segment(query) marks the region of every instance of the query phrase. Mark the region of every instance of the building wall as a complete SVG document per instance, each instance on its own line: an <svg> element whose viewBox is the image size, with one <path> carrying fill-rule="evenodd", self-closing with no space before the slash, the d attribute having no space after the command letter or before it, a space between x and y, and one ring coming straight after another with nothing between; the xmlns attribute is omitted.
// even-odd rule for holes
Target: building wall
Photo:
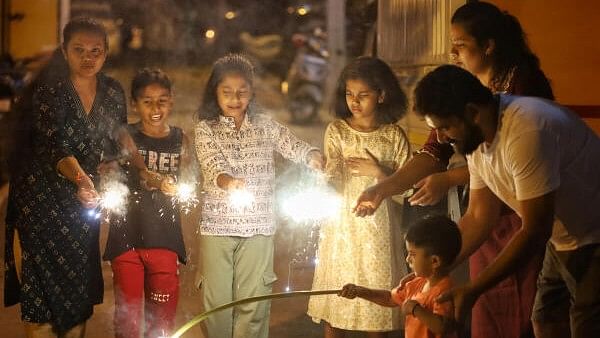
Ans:
<svg viewBox="0 0 600 338"><path fill-rule="evenodd" d="M600 134L600 25L600 1L592 0L487 0L508 11L519 19L527 35L531 47L540 59L542 68L550 79L558 102L569 106L578 113ZM391 64L409 94L416 81L437 64L445 62L439 49L449 49L447 31L435 29L449 24L449 18L454 9L466 2L462 0L440 0L418 3L411 0L392 0L379 3L378 36L378 55ZM413 144L418 146L426 139L427 127L412 112L401 123L406 129ZM433 7L437 14L432 17L420 14L425 8L425 13L429 12L428 7ZM403 36L408 41L402 46ZM439 46L431 42L440 40Z"/></svg>
<svg viewBox="0 0 600 338"><path fill-rule="evenodd" d="M558 0L491 0L492 3L516 16L519 20L528 36L530 45L541 61L542 68L551 80L558 101L564 104L575 105L600 105L600 1L592 0L574 0L570 1Z"/></svg>
<svg viewBox="0 0 600 338"><path fill-rule="evenodd" d="M10 22L9 36L10 52L14 58L28 57L38 53L54 49L59 43L58 27L59 9L59 0L10 0L11 13L24 13L23 20Z"/></svg>
<svg viewBox="0 0 600 338"><path fill-rule="evenodd" d="M411 98L414 87L419 79L437 66L448 62L448 52L450 48L449 29L451 16L455 9L464 4L466 0L434 0L426 1L404 0L378 1L377 42L377 55L391 65L407 94ZM400 123L407 132L411 143L416 150L426 141L429 134L429 129L419 116L418 118L411 110Z"/></svg>

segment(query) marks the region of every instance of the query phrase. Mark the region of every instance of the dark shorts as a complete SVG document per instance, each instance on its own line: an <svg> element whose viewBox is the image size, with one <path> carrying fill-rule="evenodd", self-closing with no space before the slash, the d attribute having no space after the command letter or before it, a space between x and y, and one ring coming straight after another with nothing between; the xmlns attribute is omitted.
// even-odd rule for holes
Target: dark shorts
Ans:
<svg viewBox="0 0 600 338"><path fill-rule="evenodd" d="M542 268L537 283L538 288L532 314L532 321L543 323L552 323L570 321L571 337L600 337L600 244L586 245L575 250L565 251L556 251L552 245L548 242Z"/></svg>

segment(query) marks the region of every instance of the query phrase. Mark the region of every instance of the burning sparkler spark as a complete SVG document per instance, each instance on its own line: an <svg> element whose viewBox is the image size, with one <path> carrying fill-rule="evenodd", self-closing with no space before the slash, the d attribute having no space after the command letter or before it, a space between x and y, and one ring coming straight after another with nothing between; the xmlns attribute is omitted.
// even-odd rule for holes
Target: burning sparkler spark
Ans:
<svg viewBox="0 0 600 338"><path fill-rule="evenodd" d="M179 205L182 211L186 214L190 212L198 203L198 200L196 192L195 184L191 183L180 182L176 186L176 192L173 198L173 203Z"/></svg>
<svg viewBox="0 0 600 338"><path fill-rule="evenodd" d="M333 218L337 216L342 205L342 200L337 194L329 189L325 186L316 186L298 192L284 199L281 206L283 214L296 222L311 222L324 220Z"/></svg>
<svg viewBox="0 0 600 338"><path fill-rule="evenodd" d="M245 189L236 189L231 191L229 195L229 202L232 207L239 209L247 208L251 207L254 200L254 195L249 191Z"/></svg>
<svg viewBox="0 0 600 338"><path fill-rule="evenodd" d="M119 181L111 180L112 181L103 182L102 187L100 194L99 203L100 209L106 211L107 213L114 214L121 216L125 215L127 210L127 206L129 191L127 185Z"/></svg>
<svg viewBox="0 0 600 338"><path fill-rule="evenodd" d="M87 213L90 218L96 219L100 218L101 214L96 208L95 208L87 210Z"/></svg>

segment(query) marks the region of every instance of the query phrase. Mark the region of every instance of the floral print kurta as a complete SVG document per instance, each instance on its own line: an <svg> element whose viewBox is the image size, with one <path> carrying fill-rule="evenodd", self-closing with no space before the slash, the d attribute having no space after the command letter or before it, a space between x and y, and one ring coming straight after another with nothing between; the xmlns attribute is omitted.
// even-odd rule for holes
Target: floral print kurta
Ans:
<svg viewBox="0 0 600 338"><path fill-rule="evenodd" d="M250 237L257 235L273 235L275 230L274 189L275 183L274 152L278 152L285 158L297 163L306 163L308 152L316 149L298 138L285 126L261 113L248 113L245 117L239 130L235 130L234 118L222 116L216 121L202 121L197 124L195 142L198 158L202 172L204 196L200 229L202 235ZM233 177L245 179L247 189L255 197L250 207L238 208L230 204L228 192L218 187L216 183L217 177L222 174L227 174Z"/></svg>
<svg viewBox="0 0 600 338"><path fill-rule="evenodd" d="M100 219L89 216L76 197L76 186L58 173L57 164L60 159L73 155L87 174L92 175L93 182L98 185L97 168L103 157L108 158L117 153L118 149L114 136L117 128L126 124L126 106L125 95L119 83L101 73L98 77L97 92L91 111L86 113L71 81L67 78L59 78L36 85L31 102L31 148L21 172L14 173L11 179L7 223L9 233L8 242L13 238L12 233L13 227L18 228L22 249L22 275L19 299L11 301L21 303L22 319L27 322L42 323L50 322L58 331L64 331L86 320L91 316L94 304L102 303L103 285L99 255L99 233ZM15 274L11 243L7 243L7 277ZM19 290L7 290L6 294L19 294Z"/></svg>
<svg viewBox="0 0 600 338"><path fill-rule="evenodd" d="M336 120L327 127L324 143L326 160L326 171L336 189L341 193L344 203L338 219L324 224L321 228L318 251L318 263L314 272L313 290L337 289L349 283L377 289L391 289L397 285L401 276L407 272L404 256L406 251L402 237L400 206L391 200L384 201L373 216L361 218L354 215L352 209L359 195L367 188L375 184L377 179L370 177L353 177L346 167L343 161L350 157L368 158L365 149L370 151L383 166L393 169L403 166L410 155L410 146L407 138L401 127L395 124L386 124L371 132L362 132L354 130L343 120ZM398 316L398 310L380 306L362 299L351 300L333 295L310 297L308 313L316 323L323 319L334 327L348 330L371 331L388 331L399 328L401 322Z"/></svg>

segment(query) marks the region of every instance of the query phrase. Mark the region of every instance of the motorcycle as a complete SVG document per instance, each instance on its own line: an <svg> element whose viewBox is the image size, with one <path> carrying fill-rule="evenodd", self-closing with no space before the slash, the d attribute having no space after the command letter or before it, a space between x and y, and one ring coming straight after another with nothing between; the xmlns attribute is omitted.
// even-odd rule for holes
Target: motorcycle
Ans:
<svg viewBox="0 0 600 338"><path fill-rule="evenodd" d="M325 46L326 36L325 32L319 28L315 28L311 35L295 34L292 38L293 44L299 47L296 55L288 73L286 80L282 85L282 91L286 95L288 107L292 117L292 122L298 124L307 124L313 121L317 117L322 104L324 100L324 91L328 65L327 60L329 56Z"/></svg>

